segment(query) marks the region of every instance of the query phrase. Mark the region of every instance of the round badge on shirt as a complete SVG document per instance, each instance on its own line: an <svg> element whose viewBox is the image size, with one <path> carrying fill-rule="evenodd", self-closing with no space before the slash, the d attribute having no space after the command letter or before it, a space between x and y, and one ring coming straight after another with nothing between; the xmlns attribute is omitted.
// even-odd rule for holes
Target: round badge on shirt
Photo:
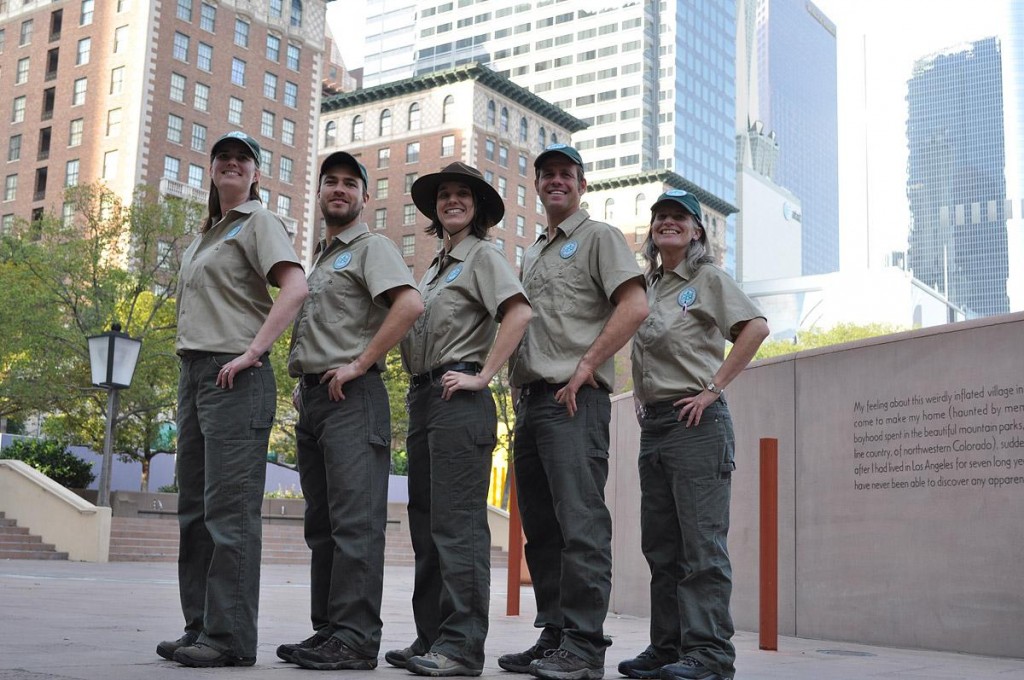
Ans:
<svg viewBox="0 0 1024 680"><path fill-rule="evenodd" d="M351 262L352 256L350 252L345 252L338 255L335 259L333 263L333 267L336 271L344 268Z"/></svg>
<svg viewBox="0 0 1024 680"><path fill-rule="evenodd" d="M225 235L224 240L226 240L235 236L241 231L243 225L237 225L230 230L229 230L227 234Z"/></svg>
<svg viewBox="0 0 1024 680"><path fill-rule="evenodd" d="M692 305L696 298L696 292L694 288L689 287L678 293L677 302L680 307L686 308Z"/></svg>
<svg viewBox="0 0 1024 680"><path fill-rule="evenodd" d="M445 276L445 282L450 283L456 279L461 273L463 269L463 264L458 264Z"/></svg>
<svg viewBox="0 0 1024 680"><path fill-rule="evenodd" d="M561 247L559 252L561 259L568 259L575 255L578 249L578 243L575 241L570 241Z"/></svg>

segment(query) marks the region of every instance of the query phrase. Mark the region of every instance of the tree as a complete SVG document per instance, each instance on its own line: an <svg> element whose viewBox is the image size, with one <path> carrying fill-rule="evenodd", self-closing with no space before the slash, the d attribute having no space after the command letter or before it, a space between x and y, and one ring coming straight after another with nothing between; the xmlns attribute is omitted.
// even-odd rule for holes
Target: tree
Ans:
<svg viewBox="0 0 1024 680"><path fill-rule="evenodd" d="M905 330L896 326L885 324L874 324L862 325L843 323L826 330L812 329L800 333L791 340L770 340L763 343L754 358L761 359L789 354L810 349L827 346L895 333Z"/></svg>
<svg viewBox="0 0 1024 680"><path fill-rule="evenodd" d="M175 199L162 199L152 187L139 187L129 205L100 184L69 188L64 201L73 208L74 220L64 220L50 213L33 222L20 222L3 239L0 254L0 277L22 283L27 299L19 302L4 323L21 323L22 334L12 333L12 343L0 349L0 413L19 415L39 411L47 414L46 433L71 439L98 450L102 449L107 393L91 386L87 337L105 332L116 320L127 334L144 341L131 388L121 392L114 451L124 459L139 460L143 466L142 489L147 489L149 460L169 447L166 436L159 436L173 420L178 370L174 351L176 316L173 298L180 257L202 215L203 206Z"/></svg>

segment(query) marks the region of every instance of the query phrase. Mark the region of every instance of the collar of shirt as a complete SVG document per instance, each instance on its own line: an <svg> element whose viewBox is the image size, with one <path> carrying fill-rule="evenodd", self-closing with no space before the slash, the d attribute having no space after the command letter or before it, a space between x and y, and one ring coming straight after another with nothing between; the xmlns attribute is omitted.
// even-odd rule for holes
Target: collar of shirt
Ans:
<svg viewBox="0 0 1024 680"><path fill-rule="evenodd" d="M318 261L319 256L338 245L345 246L349 245L362 235L369 233L368 224L361 222L353 225L344 230L334 237L329 244L325 238L319 241L314 251L313 256L314 262Z"/></svg>
<svg viewBox="0 0 1024 680"><path fill-rule="evenodd" d="M246 216L258 209L264 206L259 200L251 199L229 210L222 217L220 221L213 225L206 233L208 234L217 228L230 223L242 216Z"/></svg>
<svg viewBox="0 0 1024 680"><path fill-rule="evenodd" d="M430 269L433 275L429 277L429 282L433 282L447 266L448 262L453 260L461 262L464 262L472 251L482 240L471 234L461 240L451 251L446 253L443 249L437 253L431 264Z"/></svg>
<svg viewBox="0 0 1024 680"><path fill-rule="evenodd" d="M574 213L556 227L556 229L560 230L567 238L571 238L574 231L581 226L584 222L590 218L589 213L584 209L580 208ZM537 242L547 239L547 230L543 230L537 239Z"/></svg>

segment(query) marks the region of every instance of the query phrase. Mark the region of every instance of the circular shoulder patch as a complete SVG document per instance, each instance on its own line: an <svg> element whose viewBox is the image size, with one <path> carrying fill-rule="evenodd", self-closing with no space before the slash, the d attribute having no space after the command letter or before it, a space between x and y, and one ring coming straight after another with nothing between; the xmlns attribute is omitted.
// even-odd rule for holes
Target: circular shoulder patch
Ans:
<svg viewBox="0 0 1024 680"><path fill-rule="evenodd" d="M559 252L561 259L568 259L575 255L578 249L578 243L573 240L563 245Z"/></svg>
<svg viewBox="0 0 1024 680"><path fill-rule="evenodd" d="M335 259L333 263L333 269L338 270L345 268L351 261L352 257L351 253L346 251L338 255Z"/></svg>
<svg viewBox="0 0 1024 680"><path fill-rule="evenodd" d="M463 265L461 263L454 266L450 272L446 275L445 280L446 283L450 283L456 279L461 273L463 269Z"/></svg>
<svg viewBox="0 0 1024 680"><path fill-rule="evenodd" d="M696 298L696 292L694 288L689 287L678 293L677 302L680 307L688 307L692 305Z"/></svg>
<svg viewBox="0 0 1024 680"><path fill-rule="evenodd" d="M228 231L224 238L226 240L235 236L241 231L243 225L237 225Z"/></svg>

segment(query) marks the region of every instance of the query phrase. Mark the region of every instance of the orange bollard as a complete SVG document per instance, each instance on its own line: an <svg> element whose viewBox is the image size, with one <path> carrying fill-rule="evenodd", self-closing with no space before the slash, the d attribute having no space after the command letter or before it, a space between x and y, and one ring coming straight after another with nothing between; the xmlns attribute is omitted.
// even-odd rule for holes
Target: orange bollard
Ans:
<svg viewBox="0 0 1024 680"><path fill-rule="evenodd" d="M764 650L777 651L778 647L778 450L778 440L773 438L760 438L760 576L759 587L760 609L759 649Z"/></svg>
<svg viewBox="0 0 1024 680"><path fill-rule="evenodd" d="M518 616L520 612L520 590L522 583L521 570L523 555L523 538L522 525L518 507L517 496L516 478L511 464L508 471L510 483L509 502L509 542L506 616Z"/></svg>

